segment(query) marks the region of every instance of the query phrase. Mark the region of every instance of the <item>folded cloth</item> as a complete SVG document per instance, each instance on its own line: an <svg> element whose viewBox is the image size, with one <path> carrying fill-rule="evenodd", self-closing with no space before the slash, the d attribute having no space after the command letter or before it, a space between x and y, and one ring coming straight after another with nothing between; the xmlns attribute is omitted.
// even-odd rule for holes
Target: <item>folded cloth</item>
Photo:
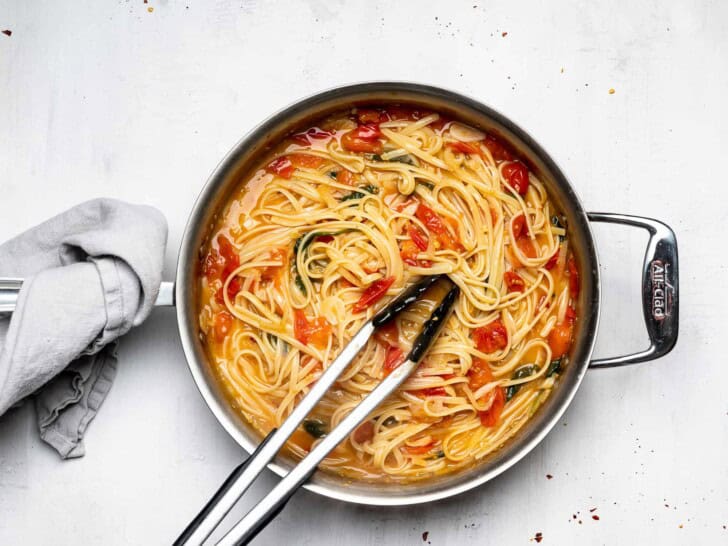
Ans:
<svg viewBox="0 0 728 546"><path fill-rule="evenodd" d="M24 233L0 246L0 276L25 278L13 315L0 319L0 415L17 402L34 393L40 436L65 459L84 455L83 435L88 424L95 415L110 389L116 370L116 339L145 320L153 307L159 288L167 236L167 225L164 216L153 207L134 205L111 199L96 199L77 206Z"/></svg>

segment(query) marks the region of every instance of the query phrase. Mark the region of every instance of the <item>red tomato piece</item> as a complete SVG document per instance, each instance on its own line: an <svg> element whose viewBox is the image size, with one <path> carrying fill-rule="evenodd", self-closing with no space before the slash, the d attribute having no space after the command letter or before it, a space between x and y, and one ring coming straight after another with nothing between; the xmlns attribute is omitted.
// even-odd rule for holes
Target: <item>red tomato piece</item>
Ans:
<svg viewBox="0 0 728 546"><path fill-rule="evenodd" d="M517 239L523 234L528 235L528 230L526 220L524 214L520 214L512 219L512 228L514 237Z"/></svg>
<svg viewBox="0 0 728 546"><path fill-rule="evenodd" d="M399 339L399 330L396 320L391 320L378 328L375 333L375 338L386 346L397 346Z"/></svg>
<svg viewBox="0 0 728 546"><path fill-rule="evenodd" d="M295 153L293 154L289 154L288 157L293 166L297 167L314 168L318 168L325 163L324 159L318 156L300 153Z"/></svg>
<svg viewBox="0 0 728 546"><path fill-rule="evenodd" d="M405 356L402 350L398 347L389 346L387 349L385 356L385 361L383 367L384 375L387 376L400 365L404 362Z"/></svg>
<svg viewBox="0 0 728 546"><path fill-rule="evenodd" d="M234 301L236 296L242 288L242 280L237 276L232 279L228 285L228 298L232 301ZM224 304L223 291L222 285L217 291L215 297L216 301L220 304Z"/></svg>
<svg viewBox="0 0 728 546"><path fill-rule="evenodd" d="M381 153L383 150L383 146L379 139L381 135L378 125L372 124L364 124L351 131L344 134L341 139L342 147L347 150L356 152L373 153Z"/></svg>
<svg viewBox="0 0 728 546"><path fill-rule="evenodd" d="M315 238L316 242L326 243L326 244L330 243L334 241L334 236L330 235L321 235Z"/></svg>
<svg viewBox="0 0 728 546"><path fill-rule="evenodd" d="M320 349L325 347L328 342L329 337L331 333L331 326L325 318L319 317L311 321L306 317L304 311L297 308L294 312L294 334L297 340L306 345L310 343L314 346Z"/></svg>
<svg viewBox="0 0 728 546"><path fill-rule="evenodd" d="M525 165L517 161L512 161L503 166L502 172L505 179L516 192L521 195L525 195L527 193L529 186L529 179L528 170Z"/></svg>
<svg viewBox="0 0 728 546"><path fill-rule="evenodd" d="M282 156L270 162L265 168L266 171L286 179L290 179L295 169L292 163L288 157Z"/></svg>
<svg viewBox="0 0 728 546"><path fill-rule="evenodd" d="M388 277L376 281L367 288L353 308L354 313L358 313L373 305L383 297L396 279L393 277Z"/></svg>
<svg viewBox="0 0 728 546"><path fill-rule="evenodd" d="M565 321L553 327L548 336L548 343L552 351L552 359L558 359L567 353L571 345L572 341L573 325L567 321Z"/></svg>
<svg viewBox="0 0 728 546"><path fill-rule="evenodd" d="M417 258L420 252L420 250L414 242L410 240L405 240L402 244L400 255L404 263L409 265L422 267L424 268L428 268L432 265L431 261Z"/></svg>
<svg viewBox="0 0 728 546"><path fill-rule="evenodd" d="M341 183L348 185L352 185L354 181L354 177L352 173L346 169L342 169L336 173L336 180Z"/></svg>
<svg viewBox="0 0 728 546"><path fill-rule="evenodd" d="M494 377L489 365L486 361L479 359L475 359L468 373L469 387L474 392L483 386L493 381Z"/></svg>
<svg viewBox="0 0 728 546"><path fill-rule="evenodd" d="M233 316L225 311L215 314L214 324L213 328L215 340L219 342L223 342L231 329L233 322Z"/></svg>
<svg viewBox="0 0 728 546"><path fill-rule="evenodd" d="M425 454L431 451L435 443L434 441L422 446L404 446L405 451L410 454L415 455L420 455Z"/></svg>
<svg viewBox="0 0 728 546"><path fill-rule="evenodd" d="M202 264L202 274L206 276L209 282L219 279L225 267L225 259L219 254L217 250L212 248L205 258Z"/></svg>
<svg viewBox="0 0 728 546"><path fill-rule="evenodd" d="M507 147L499 140L489 135L487 135L483 142L490 152L495 161L509 161L513 159L513 156Z"/></svg>
<svg viewBox="0 0 728 546"><path fill-rule="evenodd" d="M473 332L473 339L479 351L486 353L491 353L506 348L508 343L508 334L506 329L500 319L498 319L481 327L476 328Z"/></svg>
<svg viewBox="0 0 728 546"><path fill-rule="evenodd" d="M526 236L520 236L516 241L516 243L523 254L529 258L536 258L536 250L530 237Z"/></svg>
<svg viewBox="0 0 728 546"><path fill-rule="evenodd" d="M230 241L224 234L219 234L217 240L219 252L225 261L225 265L222 272L222 277L224 281L234 270L238 268L240 264L239 255Z"/></svg>
<svg viewBox="0 0 728 546"><path fill-rule="evenodd" d="M569 288L570 294L574 299L578 296L580 289L580 284L579 273L575 263L574 257L570 256L567 262L567 266L569 281Z"/></svg>
<svg viewBox="0 0 728 546"><path fill-rule="evenodd" d="M460 250L462 247L455 237L451 234L442 218L429 207L421 202L414 214L428 229L436 234L441 244L447 249Z"/></svg>
<svg viewBox="0 0 728 546"><path fill-rule="evenodd" d="M481 152L480 148L477 143L473 142L468 142L455 141L451 142L447 142L446 145L450 148L457 152L473 155L479 155Z"/></svg>
<svg viewBox="0 0 728 546"><path fill-rule="evenodd" d="M427 250L429 242L428 238L417 226L410 224L407 228L407 232L411 239L419 249L423 251Z"/></svg>
<svg viewBox="0 0 728 546"><path fill-rule="evenodd" d="M493 400L489 409L480 412L480 416L481 424L486 427L493 427L497 425L504 408L506 400L504 389L500 387L495 387L494 392Z"/></svg>
<svg viewBox="0 0 728 546"><path fill-rule="evenodd" d="M576 320L576 312L574 308L570 306L568 306L565 315L565 320L570 323L573 324Z"/></svg>
<svg viewBox="0 0 728 546"><path fill-rule="evenodd" d="M551 257L546 263L545 266L546 269L549 270L553 269L556 265L557 264L560 251L560 246Z"/></svg>
<svg viewBox="0 0 728 546"><path fill-rule="evenodd" d="M504 280L506 284L508 292L525 292L526 286L524 279L516 273L512 271L506 271L504 274Z"/></svg>
<svg viewBox="0 0 728 546"><path fill-rule="evenodd" d="M361 444L371 440L373 437L375 432L375 428L374 424L372 420L367 420L362 423L355 429L353 434L353 438L357 443Z"/></svg>
<svg viewBox="0 0 728 546"><path fill-rule="evenodd" d="M445 388L440 386L441 387L433 387L419 390L417 394L424 396L446 396L447 394Z"/></svg>

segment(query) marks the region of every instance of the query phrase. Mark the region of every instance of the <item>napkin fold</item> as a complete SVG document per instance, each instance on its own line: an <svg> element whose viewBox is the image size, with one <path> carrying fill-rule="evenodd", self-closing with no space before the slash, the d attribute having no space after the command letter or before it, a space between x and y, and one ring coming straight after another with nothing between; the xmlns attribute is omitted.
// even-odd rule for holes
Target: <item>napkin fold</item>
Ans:
<svg viewBox="0 0 728 546"><path fill-rule="evenodd" d="M149 206L135 205L112 199L96 199L81 204L0 245L0 276L25 278L14 314L0 319L0 414L29 395L34 394L40 436L64 458L81 457L84 453L83 436L88 425L99 409L110 389L117 368L116 339L144 321L153 307L160 286L168 223L159 211Z"/></svg>

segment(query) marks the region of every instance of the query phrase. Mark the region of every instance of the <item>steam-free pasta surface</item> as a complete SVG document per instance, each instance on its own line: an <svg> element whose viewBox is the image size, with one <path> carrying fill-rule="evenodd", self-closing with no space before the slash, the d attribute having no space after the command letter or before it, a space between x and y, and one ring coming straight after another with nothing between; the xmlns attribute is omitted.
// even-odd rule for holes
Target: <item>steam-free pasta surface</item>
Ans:
<svg viewBox="0 0 728 546"><path fill-rule="evenodd" d="M242 179L201 252L199 323L212 368L236 409L263 434L279 425L367 318L423 274L446 273L462 289L453 313L417 371L326 459L324 468L358 479L412 481L456 470L498 449L526 422L551 391L566 363L577 317L573 305L579 289L579 275L570 250L568 228L541 183L506 145L496 138L435 113L394 105L380 105L338 112L283 140L255 170ZM289 442L290 452L301 458L403 359L426 311L433 303L426 298L376 334Z"/></svg>

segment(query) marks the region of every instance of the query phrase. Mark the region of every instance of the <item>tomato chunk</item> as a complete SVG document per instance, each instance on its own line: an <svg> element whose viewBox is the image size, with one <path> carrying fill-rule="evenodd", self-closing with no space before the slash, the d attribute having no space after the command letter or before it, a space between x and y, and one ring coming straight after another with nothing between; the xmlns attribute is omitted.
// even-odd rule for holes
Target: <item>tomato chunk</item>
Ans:
<svg viewBox="0 0 728 546"><path fill-rule="evenodd" d="M353 310L356 313L360 312L373 305L383 297L396 279L393 277L387 277L389 278L380 279L371 284L364 292L357 303L354 305Z"/></svg>
<svg viewBox="0 0 728 546"><path fill-rule="evenodd" d="M310 343L314 346L320 349L324 348L327 344L331 331L331 326L325 318L318 317L313 320L309 320L302 309L296 309L294 312L294 334L297 340L306 345Z"/></svg>
<svg viewBox="0 0 728 546"><path fill-rule="evenodd" d="M481 152L480 148L477 143L473 142L467 142L456 141L452 142L447 142L445 145L457 152L473 155L479 155Z"/></svg>
<svg viewBox="0 0 728 546"><path fill-rule="evenodd" d="M314 168L318 168L325 163L324 159L318 156L300 153L296 153L288 155L288 157L293 166L297 167Z"/></svg>
<svg viewBox="0 0 728 546"><path fill-rule="evenodd" d="M383 371L385 376L389 375L395 369L404 362L405 356L403 351L398 347L391 346L387 348L385 356L385 361L383 367Z"/></svg>
<svg viewBox="0 0 728 546"><path fill-rule="evenodd" d="M469 387L474 392L483 386L493 381L494 377L488 363L481 359L475 358L468 373Z"/></svg>
<svg viewBox="0 0 728 546"><path fill-rule="evenodd" d="M419 249L423 251L427 250L429 242L428 238L417 226L410 224L407 228L407 232L411 239Z"/></svg>
<svg viewBox="0 0 728 546"><path fill-rule="evenodd" d="M399 329L396 320L391 320L378 328L375 333L375 338L386 346L397 345L399 338Z"/></svg>
<svg viewBox="0 0 728 546"><path fill-rule="evenodd" d="M286 179L290 179L292 176L295 169L292 163L288 157L282 156L270 162L265 168L266 171Z"/></svg>
<svg viewBox="0 0 728 546"><path fill-rule="evenodd" d="M507 147L499 140L489 135L487 135L483 142L490 152L495 161L509 161L513 159L513 156Z"/></svg>
<svg viewBox="0 0 728 546"><path fill-rule="evenodd" d="M504 274L504 279L508 292L525 292L526 286L524 279L516 273L512 271L506 271Z"/></svg>
<svg viewBox="0 0 728 546"><path fill-rule="evenodd" d="M531 258L536 258L536 250L532 241L528 235L524 236L523 235L516 240L517 246L526 257Z"/></svg>
<svg viewBox="0 0 728 546"><path fill-rule="evenodd" d="M567 353L572 343L573 326L569 321L565 321L553 327L548 336L548 343L552 351L552 359L558 359Z"/></svg>
<svg viewBox="0 0 728 546"><path fill-rule="evenodd" d="M502 170L504 178L517 193L524 196L527 192L529 187L529 179L528 170L525 165L517 161L513 161L504 165Z"/></svg>
<svg viewBox="0 0 728 546"><path fill-rule="evenodd" d="M206 276L209 282L219 279L225 267L225 259L221 256L217 250L212 248L205 258L202 264L202 274Z"/></svg>
<svg viewBox="0 0 728 546"><path fill-rule="evenodd" d="M524 214L520 214L512 219L512 228L514 237L517 239L524 234L528 237L528 229L526 220Z"/></svg>
<svg viewBox="0 0 728 546"><path fill-rule="evenodd" d="M567 266L569 281L569 288L570 294L574 299L579 295L580 286L579 273L575 263L574 257L570 256L567 262Z"/></svg>
<svg viewBox="0 0 728 546"><path fill-rule="evenodd" d="M222 278L226 279L233 271L239 267L240 263L239 255L230 241L225 235L220 234L217 239L218 247L220 255L224 258L225 264L222 273Z"/></svg>
<svg viewBox="0 0 728 546"><path fill-rule="evenodd" d="M405 451L410 454L414 455L418 455L425 454L431 451L436 442L433 441L425 445L419 446L404 446Z"/></svg>
<svg viewBox="0 0 728 546"><path fill-rule="evenodd" d="M236 277L232 279L228 285L227 293L230 300L234 301L235 297L240 291L242 288L242 282L241 278L236 276ZM224 304L223 287L221 286L217 291L215 295L215 299L220 305Z"/></svg>
<svg viewBox="0 0 728 546"><path fill-rule="evenodd" d="M556 265L557 264L560 251L560 247L558 247L555 252L547 262L546 261L545 267L548 271L549 270L553 269Z"/></svg>
<svg viewBox="0 0 728 546"><path fill-rule="evenodd" d="M354 177L352 173L346 169L342 169L336 173L336 180L343 184L349 185L353 185Z"/></svg>
<svg viewBox="0 0 728 546"><path fill-rule="evenodd" d="M341 139L341 144L344 149L355 152L374 153L381 153L383 150L383 145L379 140L381 133L377 124L364 124L351 131L344 134Z"/></svg>
<svg viewBox="0 0 728 546"><path fill-rule="evenodd" d="M424 396L446 396L447 392L444 387L433 387L419 390L417 394Z"/></svg>
<svg viewBox="0 0 728 546"><path fill-rule="evenodd" d="M476 328L473 332L473 339L479 351L486 353L491 353L506 348L508 344L508 334L506 329L500 319L498 319L481 327Z"/></svg>
<svg viewBox="0 0 728 546"><path fill-rule="evenodd" d="M225 311L215 314L214 324L213 328L215 340L221 342L225 340L231 329L233 322L233 316Z"/></svg>
<svg viewBox="0 0 728 546"><path fill-rule="evenodd" d="M414 266L428 268L432 265L431 261L417 258L420 252L420 250L414 242L410 240L405 240L402 244L400 251L400 255L404 263Z"/></svg>
<svg viewBox="0 0 728 546"><path fill-rule="evenodd" d="M497 425L504 408L506 400L504 388L495 386L493 400L489 409L480 412L480 416L481 424L486 427L493 427Z"/></svg>
<svg viewBox="0 0 728 546"><path fill-rule="evenodd" d="M442 218L428 206L420 202L415 212L415 216L431 231L436 234L443 247L454 250L461 250L462 248L459 242L451 233Z"/></svg>
<svg viewBox="0 0 728 546"><path fill-rule="evenodd" d="M496 387L486 395L492 398L491 404L488 410L479 412L482 425L488 427L496 426L505 404L505 393L503 387ZM469 385L471 391L475 392L485 385L494 381L494 377L488 363L480 359L475 359L471 368L468 373Z"/></svg>
<svg viewBox="0 0 728 546"><path fill-rule="evenodd" d="M375 428L374 424L372 420L367 420L360 424L355 430L353 434L353 438L357 443L361 444L371 440L373 437L375 432Z"/></svg>

